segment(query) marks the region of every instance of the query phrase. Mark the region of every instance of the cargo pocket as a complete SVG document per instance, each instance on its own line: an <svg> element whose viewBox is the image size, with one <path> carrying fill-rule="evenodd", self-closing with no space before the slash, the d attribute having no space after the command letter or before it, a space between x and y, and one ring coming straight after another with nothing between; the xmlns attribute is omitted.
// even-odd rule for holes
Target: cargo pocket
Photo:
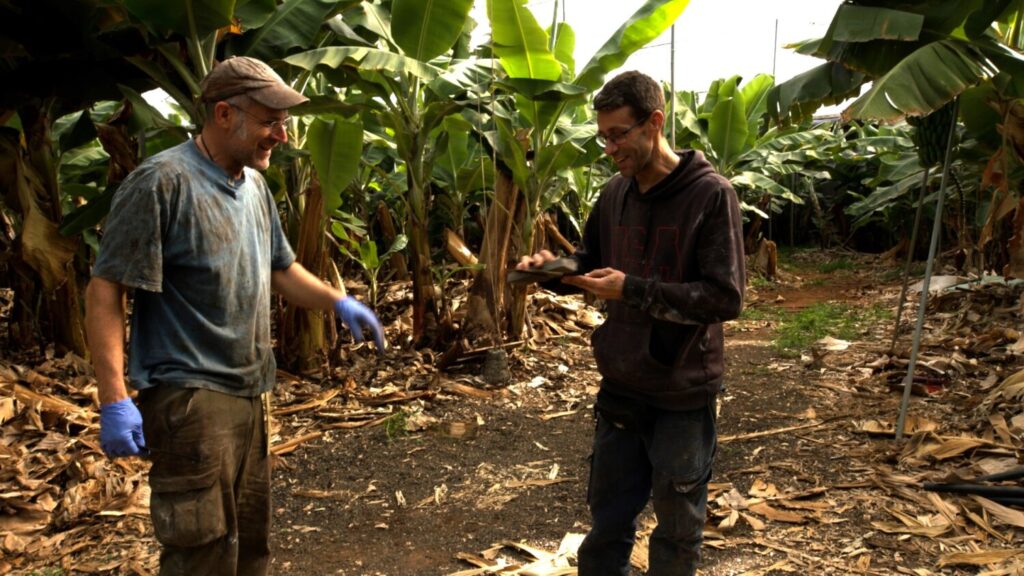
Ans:
<svg viewBox="0 0 1024 576"><path fill-rule="evenodd" d="M227 532L221 488L218 481L219 465L172 477L150 478L151 494L151 516L157 540L164 546L186 548L201 546L224 536Z"/></svg>
<svg viewBox="0 0 1024 576"><path fill-rule="evenodd" d="M702 487L710 480L714 457L717 452L714 407L713 403L698 409L681 412L662 411L659 416L649 453L654 473L655 489L680 494L689 494Z"/></svg>
<svg viewBox="0 0 1024 576"><path fill-rule="evenodd" d="M683 494L689 494L699 487L706 485L710 480L712 471L710 464L699 471L695 478L692 474L686 478L674 478L670 479L670 485L676 493Z"/></svg>

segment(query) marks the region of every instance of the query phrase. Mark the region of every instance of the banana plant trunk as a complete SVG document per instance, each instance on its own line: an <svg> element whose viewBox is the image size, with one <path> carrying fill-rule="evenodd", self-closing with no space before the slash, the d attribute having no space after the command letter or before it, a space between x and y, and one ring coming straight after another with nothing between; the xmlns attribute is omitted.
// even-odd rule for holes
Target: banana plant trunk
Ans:
<svg viewBox="0 0 1024 576"><path fill-rule="evenodd" d="M518 205L515 214L515 227L525 233L514 236L512 248L514 254L533 254L546 247L546 236L542 217L535 217L539 213L539 197L535 196L536 200L528 211L526 199ZM509 307L509 338L518 339L523 335L527 320L527 286L514 286L511 290L511 299Z"/></svg>
<svg viewBox="0 0 1024 576"><path fill-rule="evenodd" d="M516 214L516 226L526 233L513 237L513 254L532 254L544 249L556 251L550 244L547 229L547 221L545 215L540 212L538 202L533 205L528 212L525 200L518 207ZM527 322L527 293L526 286L516 286L511 289L511 301L509 307L509 336L513 339L521 338ZM539 214L539 217L529 215Z"/></svg>
<svg viewBox="0 0 1024 576"><path fill-rule="evenodd" d="M29 163L41 181L44 196L40 199L39 206L50 221L58 227L63 219L61 204L61 192L58 175L58 159L52 138L52 126L51 103L40 106L26 106L19 111L25 134ZM58 353L70 351L84 358L89 357L84 328L84 313L81 302L78 279L73 258L63 264L63 282L49 290L44 289L42 301L49 317L53 340Z"/></svg>
<svg viewBox="0 0 1024 576"><path fill-rule="evenodd" d="M501 344L505 313L505 279L509 258L515 220L516 207L520 202L521 194L509 176L504 172L499 170L496 177L494 198L487 213L479 262L484 267L477 273L468 300L468 311L464 333L468 341L495 346Z"/></svg>
<svg viewBox="0 0 1024 576"><path fill-rule="evenodd" d="M408 215L407 232L409 240L411 273L413 282L413 341L415 346L429 345L435 337L438 321L438 309L431 268L431 255L428 232L429 214L429 184L425 176L423 159L417 155L407 160L408 174Z"/></svg>
<svg viewBox="0 0 1024 576"><path fill-rule="evenodd" d="M314 373L320 370L329 348L326 336L325 314L321 311L302 308L286 303L280 332L282 359L286 367L300 373ZM324 229L323 200L318 179L314 177L311 182L309 191L300 222L298 240L295 259L317 277L324 276L327 261Z"/></svg>
<svg viewBox="0 0 1024 576"><path fill-rule="evenodd" d="M388 206L382 200L376 207L377 220L387 241L389 246L393 244L398 236L398 231ZM409 273L406 259L403 253L399 251L394 251L389 258L390 264L397 280L401 281L405 281L409 280Z"/></svg>

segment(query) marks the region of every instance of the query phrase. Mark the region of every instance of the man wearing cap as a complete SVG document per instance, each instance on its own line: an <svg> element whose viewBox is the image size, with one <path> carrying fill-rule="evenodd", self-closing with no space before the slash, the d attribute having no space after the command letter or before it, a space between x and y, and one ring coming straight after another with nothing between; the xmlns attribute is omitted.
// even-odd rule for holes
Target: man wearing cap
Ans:
<svg viewBox="0 0 1024 576"><path fill-rule="evenodd" d="M307 101L261 61L239 56L220 63L200 84L206 120L198 137L157 154L143 162L122 184L115 196L86 295L86 326L98 383L101 448L111 457L143 455L150 456L151 515L156 536L162 546L160 575L266 575L269 566L270 474L266 398L274 383L275 365L270 339L271 290L300 306L334 311L360 341L363 327L369 327L378 352L384 350L383 328L374 313L354 299L324 284L298 263L284 235L272 195L259 171L268 167L273 148L286 141L287 109ZM128 373L132 387L138 390L139 410L128 395L124 376L125 292L134 289Z"/></svg>

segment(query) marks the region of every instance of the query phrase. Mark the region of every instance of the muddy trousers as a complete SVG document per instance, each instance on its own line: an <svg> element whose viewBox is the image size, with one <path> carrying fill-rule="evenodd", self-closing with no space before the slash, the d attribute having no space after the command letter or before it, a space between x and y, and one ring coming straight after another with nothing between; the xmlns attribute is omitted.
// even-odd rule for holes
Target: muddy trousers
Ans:
<svg viewBox="0 0 1024 576"><path fill-rule="evenodd" d="M160 576L263 576L269 572L269 534L271 513L269 460L266 450L264 408L260 398L236 397L208 390L158 386L144 391L139 395L145 434L153 462L150 474L151 500L151 517L156 537L161 545Z"/></svg>
<svg viewBox="0 0 1024 576"><path fill-rule="evenodd" d="M708 407L693 411L679 412L651 409L646 416L647 423L638 430L624 428L598 413L595 433L588 498L593 525L578 552L578 572L580 576L629 576L630 558L635 539L638 517L650 498L657 521L649 543L649 576L693 576L699 563L706 509L707 489L716 442L714 404Z"/></svg>

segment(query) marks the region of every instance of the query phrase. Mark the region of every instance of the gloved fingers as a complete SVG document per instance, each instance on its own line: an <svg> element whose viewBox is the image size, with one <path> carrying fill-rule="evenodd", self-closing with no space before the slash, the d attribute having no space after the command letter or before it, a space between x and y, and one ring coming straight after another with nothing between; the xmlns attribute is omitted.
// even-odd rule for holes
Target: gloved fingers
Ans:
<svg viewBox="0 0 1024 576"><path fill-rule="evenodd" d="M132 439L134 444L137 449L137 454L141 454L148 451L145 440L143 431L140 429L136 429L132 431Z"/></svg>
<svg viewBox="0 0 1024 576"><path fill-rule="evenodd" d="M131 456L138 455L142 452L141 448L129 434L128 436L101 443L101 447L106 455L112 458Z"/></svg>
<svg viewBox="0 0 1024 576"><path fill-rule="evenodd" d="M374 322L369 322L368 325L372 333L374 342L376 346L378 353L383 353L385 350L384 333L382 325L374 318Z"/></svg>
<svg viewBox="0 0 1024 576"><path fill-rule="evenodd" d="M135 455L139 454L140 446L144 446L141 414L130 398L126 398L115 402L101 406L100 417L100 446L109 457L118 457Z"/></svg>
<svg viewBox="0 0 1024 576"><path fill-rule="evenodd" d="M367 306L351 297L345 297L335 302L335 308L343 323L351 332L356 343L365 341L364 329L369 329L379 353L384 351L385 341L383 328L376 314Z"/></svg>
<svg viewBox="0 0 1024 576"><path fill-rule="evenodd" d="M362 342L364 339L362 329L358 321L354 321L349 324L349 328L354 338L355 342Z"/></svg>

